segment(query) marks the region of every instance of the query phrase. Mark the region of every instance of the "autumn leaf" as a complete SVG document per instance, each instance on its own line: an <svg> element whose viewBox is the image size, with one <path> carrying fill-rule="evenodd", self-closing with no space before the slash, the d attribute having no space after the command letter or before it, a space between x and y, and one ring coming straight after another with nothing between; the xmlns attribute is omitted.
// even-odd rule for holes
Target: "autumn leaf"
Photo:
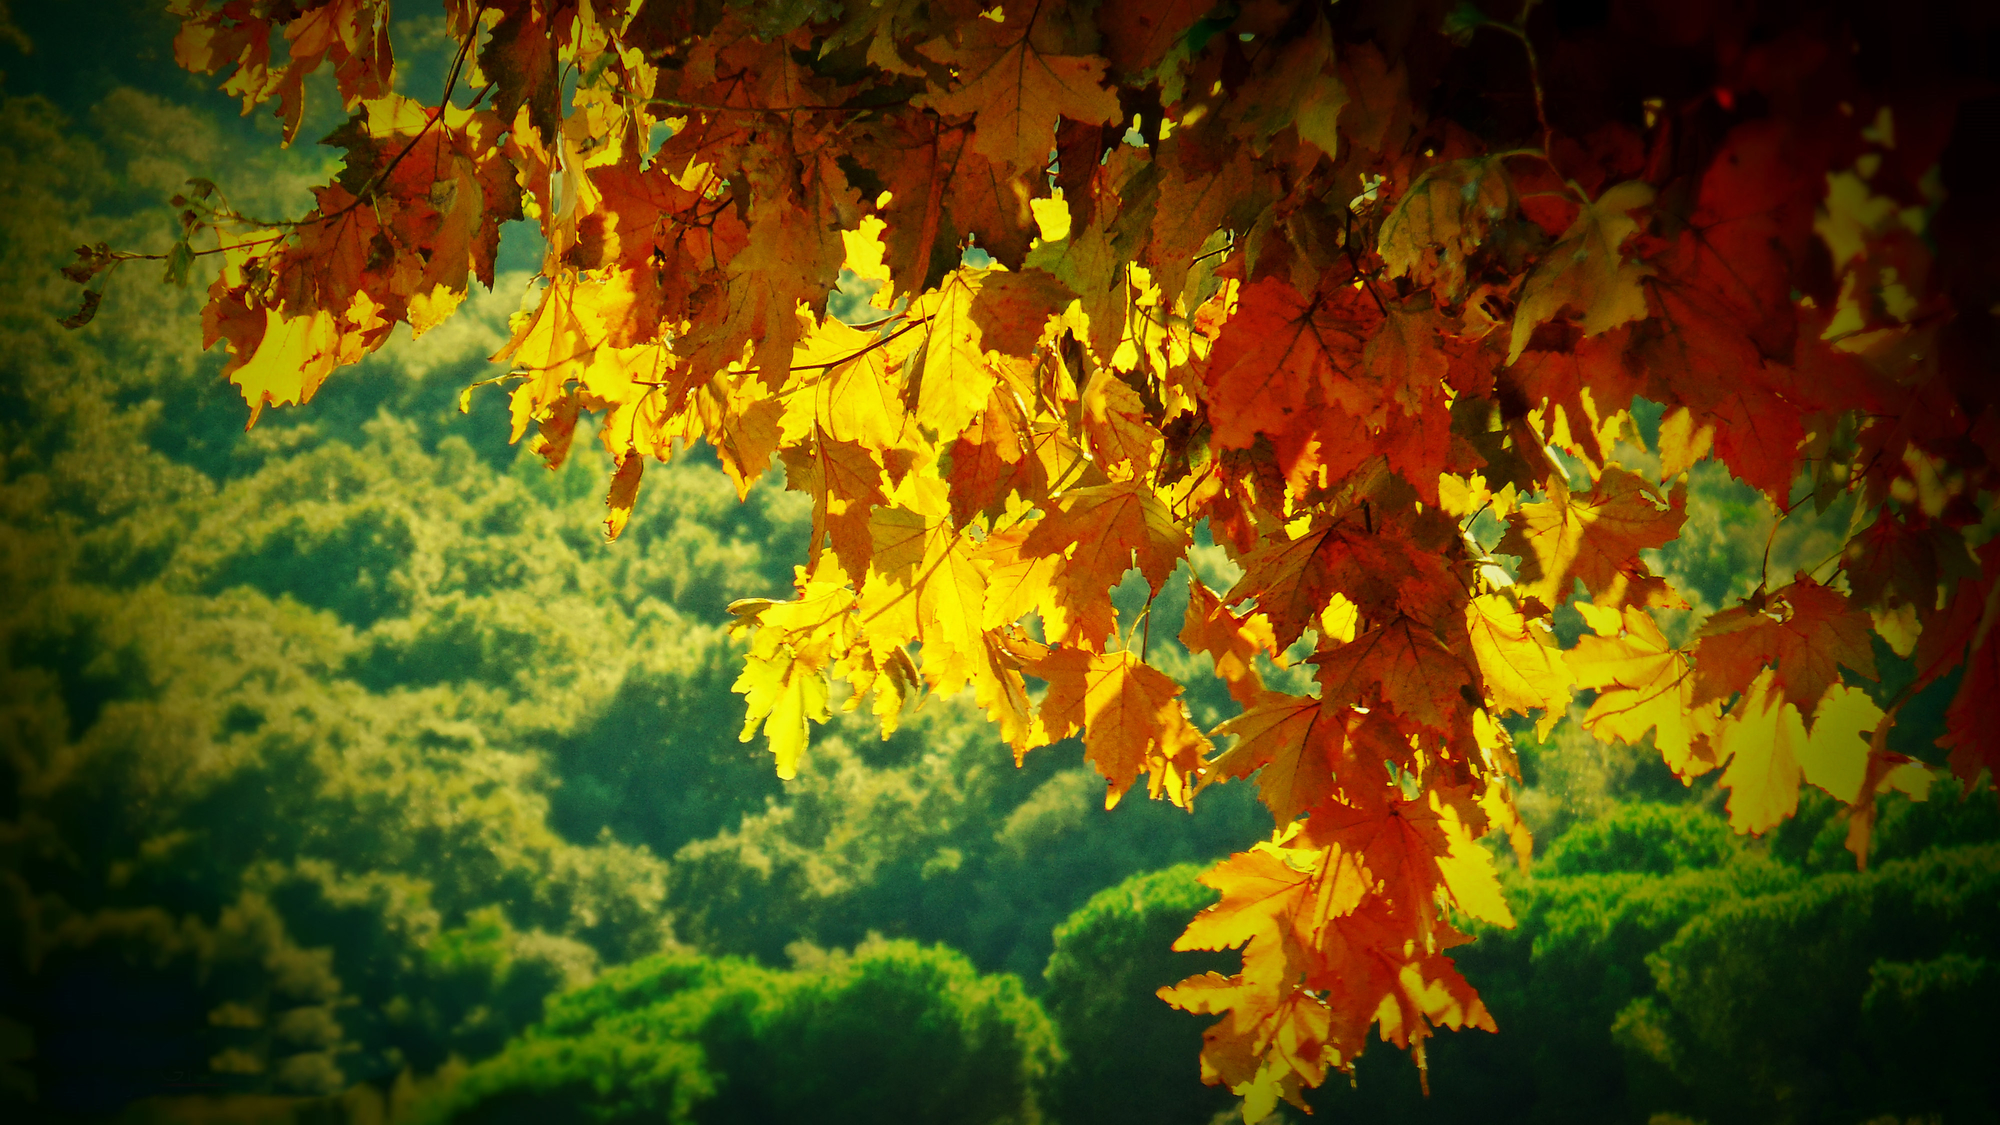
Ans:
<svg viewBox="0 0 2000 1125"><path fill-rule="evenodd" d="M237 68L221 88L241 98L246 116L258 104L276 97L283 139L288 144L295 137L304 113L304 85L308 76L330 61L337 73L342 94L351 98L378 97L387 92L394 60L388 32L388 4L379 0L336 0L293 12L293 22L283 30L289 54L284 64L272 67L271 24L246 17L242 6L177 5L173 13L182 17L182 26L174 42L175 57L185 69L210 74L233 62Z"/></svg>
<svg viewBox="0 0 2000 1125"><path fill-rule="evenodd" d="M1524 714L1533 708L1544 711L1544 723L1549 725L1566 712L1575 676L1547 627L1522 615L1502 594L1485 594L1466 604L1466 628L1485 689L1484 696L1492 706Z"/></svg>
<svg viewBox="0 0 2000 1125"><path fill-rule="evenodd" d="M1097 8L1097 21L1105 40L1105 53L1116 69L1126 75L1138 76L1153 68L1179 40L1187 34L1196 22L1213 10L1211 0L1171 0L1165 3L1133 6L1104 5Z"/></svg>
<svg viewBox="0 0 2000 1125"><path fill-rule="evenodd" d="M1337 592L1375 616L1407 611L1423 617L1435 617L1428 592L1449 587L1451 580L1441 561L1403 536L1387 532L1375 536L1347 521L1324 521L1296 538L1266 541L1243 559L1244 575L1221 600L1231 605L1255 597L1258 611L1270 621L1277 648L1288 648L1326 609Z"/></svg>
<svg viewBox="0 0 2000 1125"><path fill-rule="evenodd" d="M1454 305L1466 286L1466 260L1476 253L1494 224L1510 215L1515 207L1512 184L1501 158L1485 157L1444 162L1424 173L1406 192L1384 222L1378 240L1378 249L1391 277L1410 276L1417 284L1434 286L1443 302Z"/></svg>
<svg viewBox="0 0 2000 1125"><path fill-rule="evenodd" d="M887 355L876 346L877 339L829 317L814 325L796 348L780 434L782 442L801 442L817 425L833 438L877 451L895 449L903 438L908 417L887 368Z"/></svg>
<svg viewBox="0 0 2000 1125"><path fill-rule="evenodd" d="M1849 803L1846 847L1856 857L1857 869L1865 870L1873 831L1878 811L1878 797L1890 789L1900 790L1915 801L1927 800L1929 787L1934 778L1932 771L1921 762L1887 749L1887 741L1894 722L1893 716L1884 716L1874 727L1868 738L1866 765L1857 794Z"/></svg>
<svg viewBox="0 0 2000 1125"><path fill-rule="evenodd" d="M1827 187L1825 172L1810 172L1814 150L1824 143L1792 134L1782 121L1764 120L1744 122L1730 130L1702 174L1692 212L1663 251L1651 257L1656 275L1645 282L1657 315L1640 329L1635 354L1657 388L1676 387L1674 399L1694 410L1720 455L1738 475L1785 506L1805 432L1801 418L1811 411L1812 386L1785 369L1797 353L1798 310L1794 304L1798 265L1806 256L1814 215Z"/></svg>
<svg viewBox="0 0 2000 1125"><path fill-rule="evenodd" d="M1732 791L1727 807L1731 827L1740 833L1762 834L1795 812L1802 771L1800 760L1808 737L1799 711L1776 690L1775 673L1768 668L1751 683L1745 693L1718 724L1714 735L1717 757L1727 764L1719 783Z"/></svg>
<svg viewBox="0 0 2000 1125"><path fill-rule="evenodd" d="M1869 765L1871 737L1884 720L1884 712L1865 691L1842 683L1830 688L1817 704L1818 717L1799 756L1803 778L1849 806L1859 802Z"/></svg>
<svg viewBox="0 0 2000 1125"><path fill-rule="evenodd" d="M1087 576L1080 581L1106 590L1135 564L1152 589L1157 592L1190 544L1188 535L1178 527L1170 512L1149 489L1133 481L1119 484L1071 490L1063 494L1054 513L1035 527L1025 548L1029 553L1048 554L1074 546L1069 555L1072 567Z"/></svg>
<svg viewBox="0 0 2000 1125"><path fill-rule="evenodd" d="M245 355L240 347L231 347L237 358L224 372L240 388L251 409L251 425L267 404L296 404L308 400L337 362L338 327L332 316L323 311L289 318L275 309L266 309L261 333Z"/></svg>
<svg viewBox="0 0 2000 1125"><path fill-rule="evenodd" d="M1622 327L1597 336L1585 336L1577 325L1557 321L1535 331L1520 358L1500 375L1501 384L1517 390L1530 406L1542 410L1544 430L1551 444L1598 465L1605 463L1620 436L1619 420L1643 386L1623 362L1630 335ZM1702 454L1688 450L1686 432L1676 430L1674 418L1661 423L1661 479L1672 479Z"/></svg>
<svg viewBox="0 0 2000 1125"><path fill-rule="evenodd" d="M2000 733L1988 719L1991 699L2000 698L2000 630L1994 627L2000 620L2000 582L1990 583L1980 610L1980 614L1971 635L1966 669L1957 692L1946 713L1946 733L1937 742L1950 751L1949 763L1953 773L1969 788L1985 771L2000 780Z"/></svg>
<svg viewBox="0 0 2000 1125"><path fill-rule="evenodd" d="M1259 795L1281 827L1334 793L1334 771L1345 739L1347 721L1341 710L1325 708L1316 698L1267 692L1240 715L1217 727L1212 734L1234 736L1235 744L1208 764L1214 777L1242 778L1257 774Z"/></svg>
<svg viewBox="0 0 2000 1125"><path fill-rule="evenodd" d="M493 30L479 56L480 69L495 83L495 106L504 119L512 120L520 109L526 108L529 121L545 140L552 140L560 134L561 122L559 61L553 31L540 4L513 4Z"/></svg>
<svg viewBox="0 0 2000 1125"><path fill-rule="evenodd" d="M613 475L607 498L606 536L608 540L616 540L630 521L644 467L644 456L635 449L625 453Z"/></svg>
<svg viewBox="0 0 2000 1125"><path fill-rule="evenodd" d="M1333 45L1330 30L1323 20L1315 20L1306 32L1275 50L1261 53L1258 62L1266 64L1239 86L1226 114L1231 133L1247 142L1252 153L1262 155L1276 135L1290 126L1299 137L1331 156L1338 153L1337 123L1349 97L1332 65Z"/></svg>
<svg viewBox="0 0 2000 1125"><path fill-rule="evenodd" d="M1656 64L1659 45L1622 31L1537 21L1531 53L1495 70L1490 53L1530 46L1464 12L1375 27L1320 6L452 4L443 27L463 54L435 89L395 91L387 5L177 2L176 54L247 110L275 101L285 141L327 69L347 119L326 142L343 154L299 215L255 221L208 180L174 199L169 276L213 261L203 344L226 346L223 370L260 412L304 401L393 336L440 331L495 280L501 228L534 220L546 249L495 373L509 383L511 433L554 465L592 431L612 459L606 532L617 537L636 512L647 460L705 444L744 497L776 462L811 511L794 597L739 603L747 738L762 729L788 775L824 716L831 677L886 733L927 693L968 692L1016 757L1078 732L1116 801L1144 772L1153 796L1188 804L1206 781L1254 776L1280 835L1231 859L1189 941L1242 947L1243 970L1168 990L1176 1004L1218 1016L1204 1036L1203 1080L1243 1097L1247 1118L1349 1069L1372 1030L1425 1067L1426 1038L1494 1021L1447 953L1446 903L1498 924L1508 915L1477 838L1491 826L1522 845L1507 731L1495 718L1539 712L1545 725L1594 692L1582 725L1607 740L1650 742L1683 780L1722 768L1732 823L1769 831L1797 802L1802 780L1849 802L1850 845L1865 856L1877 795L1931 775L1888 748L1889 710L1842 678L1873 676L1875 638L1917 661L1915 691L1965 665L1944 720L1953 770L1968 783L2000 766L1987 700L2000 695L2000 553L1978 542L2000 434L1961 248L1984 244L1972 165L1946 160L1975 89L1921 27L1910 57L1942 59L1937 97L1921 115L1891 74L1855 67L1865 29L1842 14L1745 46L1729 35L1683 36L1675 58L1712 79L1635 108L1606 108L1603 77ZM1686 491L1710 456L1790 512L1803 469L1816 507L1850 494L1862 519L1829 547L1845 587L1805 577L1710 615L1684 646L1671 645L1651 611L1685 603L1643 560L1686 528ZM1225 594L1195 579L1180 636L1244 707L1210 748L1188 718L1177 658L1148 660L1109 596L1136 569L1155 597L1175 568L1241 567ZM1268 692L1256 654L1268 660L1312 632L1318 697ZM160 248L79 250L87 312L113 301L103 280ZM1656 449L1630 456L1636 398L1659 406ZM1556 613L1582 615L1591 632L1560 651ZM1654 454L1669 490L1612 461Z"/></svg>
<svg viewBox="0 0 2000 1125"><path fill-rule="evenodd" d="M1643 607L1627 606L1621 611L1596 609L1588 615L1598 635L1584 635L1565 656L1580 686L1598 693L1583 719L1583 727L1597 737L1635 744L1652 730L1655 746L1673 771L1685 780L1709 771L1716 763L1708 744L1721 708L1715 703L1695 704L1695 673L1690 655L1671 646L1651 615Z"/></svg>
<svg viewBox="0 0 2000 1125"><path fill-rule="evenodd" d="M1305 409L1310 391L1331 380L1336 372L1358 368L1379 311L1371 318L1366 308L1352 302L1336 303L1309 299L1275 276L1245 289L1236 315L1227 323L1210 361L1207 384L1213 405L1210 414L1216 441L1228 447L1249 447L1258 432L1279 432L1287 426L1286 418Z"/></svg>
<svg viewBox="0 0 2000 1125"><path fill-rule="evenodd" d="M1434 856L1448 891L1457 907L1472 917L1506 928L1514 928L1516 921L1506 901L1491 854L1476 842L1486 826L1483 815L1467 816L1477 806L1469 803L1467 792L1447 793L1433 790L1428 798L1448 845L1448 852L1442 856Z"/></svg>
<svg viewBox="0 0 2000 1125"><path fill-rule="evenodd" d="M1050 319L1060 314L1075 296L1060 280L1045 271L1030 269L1016 272L995 272L982 275L970 306L970 315L978 326L982 346L1011 356L1031 353L1040 340Z"/></svg>
<svg viewBox="0 0 2000 1125"><path fill-rule="evenodd" d="M1769 595L1761 609L1740 606L1717 613L1704 624L1695 650L1697 703L1724 698L1745 690L1766 664L1774 667L1778 692L1802 714L1809 728L1820 700L1840 678L1839 667L1843 665L1872 680L1878 676L1868 637L1871 629L1867 616L1849 608L1846 597L1800 573L1793 583Z"/></svg>
<svg viewBox="0 0 2000 1125"><path fill-rule="evenodd" d="M1084 608L1097 603L1135 564L1153 591L1158 591L1191 541L1156 496L1139 481L1127 482L1070 490L1054 503L1054 511L1033 526L1020 550L1026 556L1062 556L1066 562L1055 571L1050 583L1055 604L1064 609L1067 620L1082 621L1095 619ZM1103 636L1071 629L1062 630L1057 639L1093 647L1102 643Z"/></svg>
<svg viewBox="0 0 2000 1125"><path fill-rule="evenodd" d="M1313 654L1326 706L1358 705L1369 706L1386 705L1400 715L1437 731L1448 731L1467 709L1470 675L1459 655L1451 651L1429 628L1406 616L1357 636L1353 641Z"/></svg>
<svg viewBox="0 0 2000 1125"><path fill-rule="evenodd" d="M1179 685L1129 652L1090 653L1077 649L1062 649L1029 668L1051 685L1039 712L1040 741L1051 741L1081 729L1087 758L1108 781L1106 808L1114 807L1142 771L1150 774L1149 788L1153 797L1167 794L1176 804L1187 805L1209 742L1188 720Z"/></svg>
<svg viewBox="0 0 2000 1125"><path fill-rule="evenodd" d="M1201 881L1221 892L1221 900L1199 913L1174 943L1175 950L1219 950L1237 947L1264 933L1282 933L1313 890L1312 873L1292 868L1275 849L1255 849L1235 855L1202 875Z"/></svg>
<svg viewBox="0 0 2000 1125"><path fill-rule="evenodd" d="M1207 653L1213 658L1217 675L1227 683L1232 697L1248 709L1263 693L1263 683L1253 660L1259 652L1274 658L1280 653L1275 634L1264 614L1255 612L1241 616L1230 611L1216 594L1199 579L1190 574L1189 604L1178 639L1192 652Z"/></svg>
<svg viewBox="0 0 2000 1125"><path fill-rule="evenodd" d="M821 431L816 440L781 449L788 485L811 496L814 501L813 528L807 551L815 563L822 546L831 545L845 570L864 573L874 556L874 535L870 520L874 511L889 504L883 489L882 469L862 445L833 438Z"/></svg>
<svg viewBox="0 0 2000 1125"><path fill-rule="evenodd" d="M1595 602L1613 607L1635 601L1645 604L1650 575L1638 552L1672 542L1684 522L1685 495L1679 487L1664 500L1639 477L1614 464L1607 465L1591 491L1578 496L1553 477L1547 501L1523 505L1508 518L1509 528L1496 550L1521 556L1521 591L1553 607L1568 599L1575 579L1581 578Z"/></svg>
<svg viewBox="0 0 2000 1125"><path fill-rule="evenodd" d="M745 668L731 689L746 695L746 719L739 741L750 742L761 724L775 758L778 777L792 779L808 743L810 722L828 720L828 686L824 672L801 664L788 646L778 646L764 655L754 651L746 656Z"/></svg>
<svg viewBox="0 0 2000 1125"><path fill-rule="evenodd" d="M1369 398L1394 406L1413 424L1434 415L1432 398L1437 395L1450 366L1450 358L1437 339L1446 326L1426 296L1419 294L1416 298L1391 305L1383 323L1364 349L1362 370L1381 389ZM1372 412L1355 411L1375 424L1386 421L1388 413L1377 419Z"/></svg>
<svg viewBox="0 0 2000 1125"><path fill-rule="evenodd" d="M912 413L915 419L949 441L962 433L994 387L996 378L986 364L982 329L972 311L981 279L976 273L963 271L949 276L939 290L920 299L911 309L911 315L926 322L921 349L912 357L912 377L918 391Z"/></svg>
<svg viewBox="0 0 2000 1125"><path fill-rule="evenodd" d="M1001 520L1011 505L1025 505L1029 498L1044 494L1048 486L1048 470L1034 451L1035 441L1025 414L1009 392L996 387L985 409L949 448L952 470L950 484L952 520L961 526L980 514L993 521Z"/></svg>
<svg viewBox="0 0 2000 1125"><path fill-rule="evenodd" d="M1535 329L1558 316L1565 308L1574 309L1584 335L1596 335L1627 321L1643 319L1648 312L1641 281L1653 271L1642 262L1621 257L1621 247L1641 226L1629 213L1654 202L1654 188L1639 180L1616 185L1581 208L1574 222L1525 281L1512 325L1508 364L1518 361Z"/></svg>
<svg viewBox="0 0 2000 1125"><path fill-rule="evenodd" d="M1010 12L1006 21L985 26L975 20L958 42L937 38L919 48L929 57L954 69L958 80L948 89L933 86L920 103L944 115L973 115L978 123L974 149L997 163L1024 170L1042 168L1054 146L1055 127L1058 116L1094 125L1116 121L1120 114L1116 95L1102 86L1106 64L1102 58L1044 52L1033 26L1017 23Z"/></svg>

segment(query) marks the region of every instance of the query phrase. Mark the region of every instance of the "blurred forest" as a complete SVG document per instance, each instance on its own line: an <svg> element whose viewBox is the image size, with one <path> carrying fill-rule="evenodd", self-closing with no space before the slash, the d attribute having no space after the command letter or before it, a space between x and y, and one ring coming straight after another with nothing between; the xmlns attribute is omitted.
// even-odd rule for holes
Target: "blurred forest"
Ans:
<svg viewBox="0 0 2000 1125"><path fill-rule="evenodd" d="M60 328L77 295L56 271L77 243L165 244L168 196L191 174L215 177L245 210L292 211L329 160L310 146L277 155L265 121L245 121L170 65L168 21L135 4L80 24L79 5L53 4L0 29L0 262L11 296L0 309L0 1105L10 1120L305 1122L691 1121L1208 1122L1235 1112L1195 1071L1202 1022L1166 1008L1152 990L1234 958L1168 949L1189 916L1213 899L1198 871L1271 831L1247 784L1205 792L1193 816L1133 797L1110 812L1076 745L1034 752L1019 768L967 701L931 698L891 739L836 721L792 782L778 782L762 744L743 744L729 601L784 592L808 535L806 502L767 476L746 497L698 450L659 470L620 542L602 541L605 460L584 442L560 470L507 443L502 390L474 389L519 302L534 245L504 244L501 283L421 340L401 340L300 408L269 412L256 428L201 340L194 296L128 267L88 329ZM1534 858L1525 868L1498 843L1518 924L1456 952L1502 1028L1434 1043L1427 1099L1406 1056L1383 1048L1315 1096L1323 1114L1356 1121L1715 1122L2000 1121L1989 1012L2000 1009L2000 813L1990 791L1886 801L1870 870L1856 873L1831 801L1813 800L1766 839L1732 836L1711 783L1682 787L1649 748L1597 744L1566 717L1545 739L1520 729ZM1693 474L1687 531L1658 563L1698 600L1678 628L1825 554L1845 509L1777 518L1754 493L1707 464ZM1149 636L1157 664L1181 671L1204 727L1235 706L1183 649L1171 581ZM1906 706L1895 748L1930 760L1949 679ZM412 83L442 69L442 19L406 15ZM1881 700L1909 666L1884 649ZM1212 547L1200 560L1224 584L1232 564Z"/></svg>

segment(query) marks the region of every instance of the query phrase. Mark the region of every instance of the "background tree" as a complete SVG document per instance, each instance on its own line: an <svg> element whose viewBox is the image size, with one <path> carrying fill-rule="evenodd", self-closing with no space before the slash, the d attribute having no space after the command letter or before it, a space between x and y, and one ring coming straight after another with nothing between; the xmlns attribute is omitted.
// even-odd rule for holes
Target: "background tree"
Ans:
<svg viewBox="0 0 2000 1125"><path fill-rule="evenodd" d="M385 9L367 0L267 8L186 2L177 55L297 132L308 74L329 64L353 120L330 137L347 159L300 222L254 223L203 180L184 193L168 277L220 256L204 322L253 408L301 401L403 324L429 332L495 271L501 223L532 215L546 240L541 300L498 354L516 372L511 430L560 464L587 409L613 458L610 533L626 526L646 461L703 437L745 494L775 455L813 508L794 600L737 603L751 645L738 687L790 777L839 676L892 734L912 694L968 688L1018 755L1078 731L1114 802L1137 780L1181 805L1214 781L1254 774L1279 833L1206 876L1223 895L1179 944L1245 949L1242 972L1193 978L1166 994L1187 1009L1223 1013L1202 1054L1206 1076L1243 1095L1252 1120L1354 1062L1372 1026L1422 1061L1432 1026L1493 1026L1449 956L1464 918L1513 921L1478 835L1515 824L1508 712L1554 727L1581 686L1593 734L1653 745L1683 779L1720 769L1734 829L1764 833L1793 813L1806 780L1847 804L1850 848L1865 859L1878 793L1927 778L1889 739L1913 694L1966 663L1944 735L1956 774L1975 783L1997 752L1977 709L2000 689L1991 543L1993 233L1976 108L1960 114L1990 12L1761 7L1685 18L1645 4L1504 14L1398 5L899 7L451 4L457 58L436 108L393 94ZM1844 510L1847 532L1825 560L1773 575L1684 635L1671 615L1685 600L1645 555L1683 530L1686 472L1711 452L1776 510ZM1203 527L1243 573L1223 594L1191 576L1185 644L1209 655L1243 713L1202 732L1151 655L1151 607ZM857 328L822 314L843 265L874 283L881 321ZM1867 693L1883 663L1875 643L1915 662L1893 697ZM1276 662L1310 667L1318 695L1267 687ZM133 254L83 248L70 275L88 282ZM1551 629L1572 605L1589 634L1560 649ZM1636 437L1660 457L1645 475L1618 461ZM1123 614L1111 589L1129 582L1145 608ZM1634 422L1636 396L1661 407L1657 428Z"/></svg>
<svg viewBox="0 0 2000 1125"><path fill-rule="evenodd" d="M460 419L456 395L505 336L505 299L488 301L292 412L243 431L240 399L197 348L198 307L175 288L127 293L86 333L66 332L51 315L70 286L39 269L87 231L150 228L154 203L192 170L159 155L257 160L260 141L154 93L123 84L91 93L71 121L39 97L6 100L0 162L42 172L8 179L7 273L35 282L0 317L0 449L0 733L0 1099L26 1119L93 1117L161 1094L231 1096L272 1115L297 1099L384 1096L489 1056L543 1017L545 999L661 949L785 957L793 942L852 947L872 932L960 946L988 973L1011 971L1038 982L1056 924L1098 888L1170 858L1210 862L1256 825L1247 792L1207 805L1199 817L1145 804L1097 817L1074 744L1017 770L978 739L977 713L935 704L889 742L861 741L867 759L829 744L789 786L773 777L761 750L737 745L732 683L741 651L724 608L736 593L783 590L787 557L809 533L808 507L769 479L744 503L715 463L684 458L643 501L644 522L611 547L596 526L609 472L586 457L555 473L506 444L501 412ZM274 194L307 183L295 165L274 157L262 180ZM728 926L751 910L772 921L752 942ZM1063 864L1035 863L1040 846L1071 853ZM36 27L43 48L61 57L65 41Z"/></svg>
<svg viewBox="0 0 2000 1125"><path fill-rule="evenodd" d="M1062 1120L1110 1122L1183 1122L1204 1125L1228 1108L1221 1091L1201 1089L1184 1061L1199 1048L1198 1029L1157 1002L1154 993L1197 970L1226 967L1223 956L1212 953L1173 953L1168 947L1189 916L1215 902L1214 891L1198 883L1199 868L1185 864L1133 877L1095 895L1056 929L1055 946L1044 972L1050 1011L1070 1055L1052 1100Z"/></svg>
<svg viewBox="0 0 2000 1125"><path fill-rule="evenodd" d="M545 1024L464 1075L427 1111L431 1120L499 1123L547 1120L726 1122L813 1119L855 1123L902 1120L966 1123L1041 1121L1038 1099L1061 1055L1047 1017L1011 976L980 977L959 954L905 942L875 942L783 972L734 961L664 956L625 966L553 1004Z"/></svg>

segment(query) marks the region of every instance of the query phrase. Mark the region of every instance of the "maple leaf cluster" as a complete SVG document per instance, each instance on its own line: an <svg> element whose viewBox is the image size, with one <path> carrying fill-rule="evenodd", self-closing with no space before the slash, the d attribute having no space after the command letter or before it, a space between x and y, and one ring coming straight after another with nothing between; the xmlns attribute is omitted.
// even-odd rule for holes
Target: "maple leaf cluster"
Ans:
<svg viewBox="0 0 2000 1125"><path fill-rule="evenodd" d="M813 503L812 539L792 600L737 603L750 644L739 688L787 777L839 694L890 730L919 695L970 689L1017 756L1077 734L1116 803L1134 784L1185 807L1210 783L1253 776L1277 830L1207 874L1222 901L1192 921L1179 948L1242 948L1243 969L1163 990L1172 1005L1221 1016L1206 1035L1202 1074L1242 1095L1250 1121L1351 1065L1372 1031L1417 1056L1434 1028L1495 1026L1450 957L1465 916L1512 924L1481 835L1503 829L1525 849L1506 714L1553 724L1582 688L1596 736L1653 743L1683 779L1718 770L1738 830L1769 830L1812 782L1849 804L1856 855L1864 857L1877 794L1930 776L1886 743L1907 690L1884 709L1855 682L1875 677L1876 641L1915 659L1918 688L1967 664L1944 741L1965 780L2000 766L2000 730L1982 717L2000 693L2000 545L1983 530L2000 436L1993 390L1994 222L1952 167L1964 84L1943 64L1956 17L1928 10L1613 2L1596 24L1527 6L1512 22L1468 4L1340 3L683 3L670 0L449 0L447 27L462 47L438 106L391 92L386 0L180 0L179 59L297 129L305 74L330 65L352 120L332 136L347 161L302 220L258 229L219 208L183 216L225 259L204 322L251 407L305 401L330 371L380 346L396 323L427 331L491 273L501 222L535 218L547 243L537 304L496 358L511 371L513 432L559 463L586 412L615 464L608 532L624 527L647 464L703 440L742 488L776 463ZM1686 470L1712 456L1786 512L1851 495L1854 529L1839 555L1710 618L1685 645L1670 642L1654 611L1686 604L1645 555L1681 534ZM1242 568L1227 591L1191 579L1183 643L1212 658L1242 713L1204 732L1107 596L1134 570L1157 596L1203 528ZM1639 398L1661 406L1657 473L1620 465ZM843 271L873 284L874 323L844 324L826 311ZM1318 694L1271 691L1258 669L1302 660ZM1565 651L1549 626L1571 602L1590 631ZM1506 523L1492 554L1468 530L1482 511Z"/></svg>

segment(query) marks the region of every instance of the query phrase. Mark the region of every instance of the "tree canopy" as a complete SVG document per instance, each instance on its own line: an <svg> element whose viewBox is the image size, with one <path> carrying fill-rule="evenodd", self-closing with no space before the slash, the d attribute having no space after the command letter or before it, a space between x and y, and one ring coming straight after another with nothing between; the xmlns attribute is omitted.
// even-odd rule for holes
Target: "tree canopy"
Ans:
<svg viewBox="0 0 2000 1125"><path fill-rule="evenodd" d="M386 0L177 0L176 58L254 108L273 101L289 143L311 97L336 96L352 118L324 140L346 155L301 219L253 219L206 179L175 197L180 237L158 255L87 245L67 272L89 288L72 324L89 320L112 268L153 256L175 282L217 257L202 324L251 409L302 403L403 325L432 332L494 271L503 226L532 219L546 247L534 296L500 352L512 435L561 465L587 413L610 459L608 534L627 528L648 466L704 441L745 497L774 462L812 507L792 597L736 601L748 719L791 778L839 695L892 735L919 697L969 692L1017 756L1078 733L1114 804L1134 785L1184 807L1215 783L1252 776L1277 830L1202 877L1220 895L1175 945L1243 951L1239 972L1202 974L1161 992L1175 1006L1218 1016L1201 1053L1204 1078L1242 1095L1251 1121L1355 1063L1372 1029L1423 1061L1431 1029L1495 1026L1448 951L1514 917L1480 837L1498 829L1524 850L1514 739L1551 730L1581 692L1589 732L1653 746L1683 781L1716 772L1737 832L1768 833L1793 814L1808 782L1845 805L1848 848L1865 863L1879 795L1926 786L1928 767L1891 746L1899 713L1925 686L1959 676L1941 742L1966 785L2000 762L1986 701L2000 697L2000 546L1992 542L2000 281L1992 203L1991 11L1970 5L1417 4L827 3L449 1L455 60L434 102L396 90ZM1691 624L1659 553L1686 533L1688 476L1711 457L1785 520L1831 517L1828 553L1756 584ZM1209 659L1239 713L1209 721L1153 653L1152 613L1172 585L1187 603L1180 643ZM1891 695L1868 690L1892 663L1908 672Z"/></svg>

